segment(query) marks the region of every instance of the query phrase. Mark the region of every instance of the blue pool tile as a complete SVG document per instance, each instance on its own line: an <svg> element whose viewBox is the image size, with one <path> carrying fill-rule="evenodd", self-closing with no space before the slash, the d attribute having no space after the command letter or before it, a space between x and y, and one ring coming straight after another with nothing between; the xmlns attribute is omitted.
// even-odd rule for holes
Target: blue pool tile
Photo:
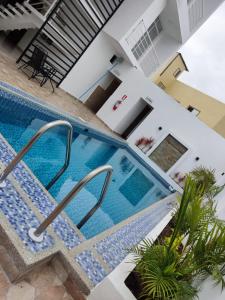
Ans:
<svg viewBox="0 0 225 300"><path fill-rule="evenodd" d="M102 256L103 260L107 263L112 271L118 264L120 264L130 251L130 249L140 242L162 219L169 212L170 208L165 205L165 206L160 207L130 223L130 224L126 225L113 234L95 244L95 248L100 255Z"/></svg>
<svg viewBox="0 0 225 300"><path fill-rule="evenodd" d="M85 250L75 257L75 260L81 267L93 284L95 285L102 281L108 274L97 259L96 259L91 251L87 250Z"/></svg>
<svg viewBox="0 0 225 300"><path fill-rule="evenodd" d="M13 174L18 182L19 182L22 188L26 193L29 197L34 205L39 209L40 213L47 217L53 210L57 205L51 201L40 186L36 183L34 179L28 172L22 164L18 164L18 166L13 170ZM75 230L70 225L66 219L59 215L53 222L52 226L55 232L58 236L64 243L67 248L70 249L80 244L83 240L79 236ZM7 146L1 138L0 141L0 158L2 162L7 164L11 161L14 156L11 150Z"/></svg>

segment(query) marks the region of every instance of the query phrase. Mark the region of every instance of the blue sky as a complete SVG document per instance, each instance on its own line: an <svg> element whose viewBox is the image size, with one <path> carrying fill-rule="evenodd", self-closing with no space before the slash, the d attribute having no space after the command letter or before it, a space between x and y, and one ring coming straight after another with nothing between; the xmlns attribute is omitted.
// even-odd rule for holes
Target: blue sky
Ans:
<svg viewBox="0 0 225 300"><path fill-rule="evenodd" d="M225 103L225 1L204 24L182 47L178 52L181 52L186 62L189 72L184 72L179 78L182 82L186 83L211 96Z"/></svg>

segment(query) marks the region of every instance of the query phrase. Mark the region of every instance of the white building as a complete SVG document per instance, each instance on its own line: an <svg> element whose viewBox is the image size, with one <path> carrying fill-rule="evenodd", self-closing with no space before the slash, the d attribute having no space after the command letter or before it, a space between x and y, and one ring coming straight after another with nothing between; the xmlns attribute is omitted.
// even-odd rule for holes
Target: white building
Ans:
<svg viewBox="0 0 225 300"><path fill-rule="evenodd" d="M115 66L109 62L114 55L121 58L132 67L136 67L144 72L147 77L168 59L201 26L222 2L222 0L111 0L90 1L86 0L73 1L69 0L58 1L24 1L4 0L0 10L0 30L28 29L26 33L18 43L19 48L25 51L22 57L22 61L27 59L31 54L34 45L39 45L47 49L51 65L55 66L57 70L55 80L60 87L82 101L86 101L94 91L101 98L103 103L118 85L118 82L111 84L115 77L108 71ZM93 99L89 99L88 104L96 112L102 103L98 103L96 108ZM102 95L106 89L106 95Z"/></svg>
<svg viewBox="0 0 225 300"><path fill-rule="evenodd" d="M140 1L134 0L125 0L120 7L88 49L81 59L74 67L60 86L74 96L83 101L87 100L92 92L99 86L106 89L113 77L107 72L112 66L109 61L114 54L123 58L130 66L139 68L147 76L156 71L159 66L167 61L207 19L223 1L219 0L212 1L208 0L144 0Z"/></svg>

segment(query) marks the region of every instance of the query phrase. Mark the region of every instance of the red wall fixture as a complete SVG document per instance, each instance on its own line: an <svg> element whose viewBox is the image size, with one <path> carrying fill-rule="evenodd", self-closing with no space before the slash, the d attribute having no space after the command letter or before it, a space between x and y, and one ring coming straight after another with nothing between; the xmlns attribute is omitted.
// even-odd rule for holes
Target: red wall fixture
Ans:
<svg viewBox="0 0 225 300"><path fill-rule="evenodd" d="M113 108L114 111L118 109L118 108L123 102L123 101L127 99L129 97L127 95L123 95L121 98L121 99L118 100L114 103Z"/></svg>

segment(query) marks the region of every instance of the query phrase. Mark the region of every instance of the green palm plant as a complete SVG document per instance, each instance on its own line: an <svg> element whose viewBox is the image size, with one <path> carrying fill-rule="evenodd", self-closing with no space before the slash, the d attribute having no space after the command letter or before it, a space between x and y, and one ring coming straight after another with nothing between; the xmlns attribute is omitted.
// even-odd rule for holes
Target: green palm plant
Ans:
<svg viewBox="0 0 225 300"><path fill-rule="evenodd" d="M209 199L213 199L214 196L219 192L220 192L221 188L216 185L215 170L206 168L202 166L196 168L189 174L196 183L199 190L200 191L202 192L203 196L207 197Z"/></svg>
<svg viewBox="0 0 225 300"><path fill-rule="evenodd" d="M143 290L140 298L149 299L165 300L174 299L178 300L189 299L194 299L197 294L197 290L191 285L191 281L189 280L191 271L190 268L186 269L184 268L180 269L179 265L180 259L180 255L177 251L171 250L168 252L166 245L154 244L149 240L145 240L140 247L136 247L134 250L135 258L134 260L137 265L136 270L140 277L143 285Z"/></svg>
<svg viewBox="0 0 225 300"><path fill-rule="evenodd" d="M193 281L201 280L210 275L214 280L216 284L220 284L224 289L225 283L223 276L225 275L225 223L216 217L216 207L212 200L205 202L205 196L215 183L207 172L209 180L202 179L196 180L197 170L195 170L194 175L190 174L187 178L182 196L178 199L179 207L174 215L175 223L171 236L165 239L163 245L158 242L153 244L151 241L145 240L140 247L138 246L133 249L135 256L134 260L137 265L136 270L142 280L143 288L143 292L141 296L145 299L155 299L160 300L173 299L177 300L186 299L193 299L197 297L197 289L192 286ZM184 239L186 240L181 250L179 245Z"/></svg>
<svg viewBox="0 0 225 300"><path fill-rule="evenodd" d="M195 299L198 291L191 285L192 281L192 275L195 271L195 266L188 262L188 264L184 262L183 253L179 253L177 249L183 238L180 233L181 231L182 221L189 203L196 193L197 189L195 182L189 176L187 178L185 186L177 216L177 220L176 225L171 236L164 245L157 243L153 244L151 241L145 240L141 245L134 248L133 251L135 257L134 261L137 265L136 270L142 280L143 286L143 292L141 296L145 299L155 299L159 300L174 299L178 300L185 299Z"/></svg>
<svg viewBox="0 0 225 300"><path fill-rule="evenodd" d="M213 224L218 221L219 222L215 216L216 214L216 207L212 201L205 202L201 192L200 193L196 190L192 194L189 201L184 214L182 216L182 221L178 230L181 235L182 233L184 237L188 235L188 239L186 243L188 245L197 239L200 233L211 224ZM175 221L176 221L178 217L178 212L174 217ZM182 198L177 201L182 203Z"/></svg>
<svg viewBox="0 0 225 300"><path fill-rule="evenodd" d="M192 248L193 258L201 275L211 275L214 280L216 284L221 284L222 289L225 288L225 282L224 278L225 274L225 226L224 222L220 221L210 226L205 226L204 230L202 230L198 237L193 244Z"/></svg>
<svg viewBox="0 0 225 300"><path fill-rule="evenodd" d="M225 286L224 276L225 274L225 222L217 218L216 213L216 205L210 198L206 203L205 198L205 194L209 192L213 186L214 191L215 184L214 179L209 181L211 184L201 180L197 181L193 176L189 176L182 197L178 200L180 203L179 209L175 215L175 221L177 233L187 238L183 248L183 258L182 267L190 264L193 266L192 270L192 274L195 279L204 279L210 275L216 284L221 284L222 290ZM207 172L209 179L210 177L210 171ZM181 216L181 222L179 222L179 216ZM197 177L197 169L195 174ZM202 174L202 169L200 173Z"/></svg>
<svg viewBox="0 0 225 300"><path fill-rule="evenodd" d="M201 190L201 187L197 185L197 183L189 176L187 176L183 192L181 198L179 199L178 200L180 204L178 209L175 215L174 214L175 222L175 226L173 231L168 249L169 251L173 245L174 242L178 235L185 235L187 230L188 229L184 226L188 227L187 222L186 214L189 207L190 207L190 203L193 203L198 196L200 200L200 194L202 194L198 191Z"/></svg>

